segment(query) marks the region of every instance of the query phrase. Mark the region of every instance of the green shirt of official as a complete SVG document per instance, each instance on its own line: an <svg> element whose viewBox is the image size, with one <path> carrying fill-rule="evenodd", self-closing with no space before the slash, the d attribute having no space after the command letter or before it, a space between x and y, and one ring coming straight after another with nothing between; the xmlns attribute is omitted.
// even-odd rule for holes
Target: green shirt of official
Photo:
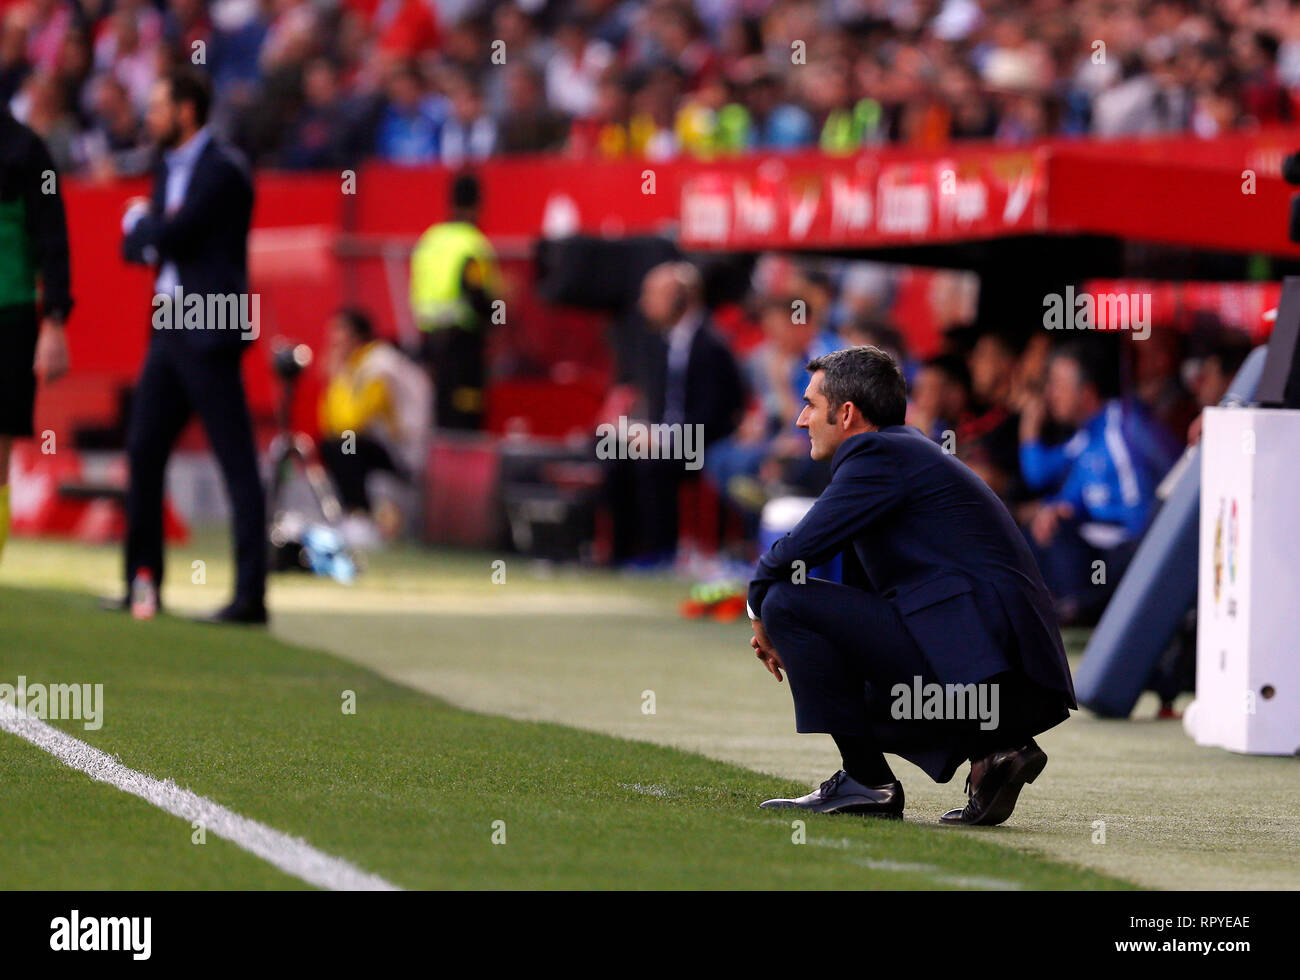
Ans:
<svg viewBox="0 0 1300 980"><path fill-rule="evenodd" d="M495 252L485 235L473 224L463 221L450 221L431 226L417 242L411 258L410 303L417 326L426 333L451 327L474 331L481 327L484 315L481 305L483 298L498 295L500 278Z"/></svg>
<svg viewBox="0 0 1300 980"><path fill-rule="evenodd" d="M32 245L28 232L25 200L20 196L8 201L0 200L0 308L34 304L37 296L36 275Z"/></svg>

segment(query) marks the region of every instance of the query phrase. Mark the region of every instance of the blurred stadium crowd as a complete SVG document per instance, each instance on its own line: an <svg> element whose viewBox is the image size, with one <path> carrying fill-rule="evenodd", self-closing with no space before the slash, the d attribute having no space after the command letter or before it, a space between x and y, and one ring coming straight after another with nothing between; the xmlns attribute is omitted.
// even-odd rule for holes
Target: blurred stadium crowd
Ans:
<svg viewBox="0 0 1300 980"><path fill-rule="evenodd" d="M89 175L137 174L147 167L140 120L152 79L178 58L203 64L215 82L218 125L260 165L299 169L336 167L374 156L400 164L460 163L497 154L560 153L584 157L704 155L815 146L834 153L884 143L930 146L968 138L1014 143L1053 135L1189 132L1202 136L1293 118L1300 81L1300 4L1284 0L699 0L240 0L0 0L0 98L45 138L60 168Z"/></svg>

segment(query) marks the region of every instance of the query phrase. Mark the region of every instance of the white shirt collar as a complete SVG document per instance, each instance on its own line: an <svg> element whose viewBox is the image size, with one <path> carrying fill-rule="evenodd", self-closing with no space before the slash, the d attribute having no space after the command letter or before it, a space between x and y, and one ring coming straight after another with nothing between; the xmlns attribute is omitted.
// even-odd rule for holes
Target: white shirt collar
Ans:
<svg viewBox="0 0 1300 980"><path fill-rule="evenodd" d="M668 337L670 348L690 341L705 319L699 310L690 310L681 317L669 330Z"/></svg>
<svg viewBox="0 0 1300 980"><path fill-rule="evenodd" d="M205 125L198 130L183 144L168 151L164 155L165 161L169 169L179 166L192 166L208 143L211 136L210 128Z"/></svg>

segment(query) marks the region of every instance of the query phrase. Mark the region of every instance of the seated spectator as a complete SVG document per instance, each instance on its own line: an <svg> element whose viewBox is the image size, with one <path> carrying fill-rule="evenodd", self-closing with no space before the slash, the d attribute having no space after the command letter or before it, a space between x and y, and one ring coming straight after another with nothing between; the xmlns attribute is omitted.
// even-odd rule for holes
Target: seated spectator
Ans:
<svg viewBox="0 0 1300 980"><path fill-rule="evenodd" d="M602 77L597 86L595 102L591 113L584 118L574 120L570 127L566 155L583 158L595 157L609 159L623 157L631 152L631 137L629 128L630 100L626 82L619 72L611 70Z"/></svg>
<svg viewBox="0 0 1300 980"><path fill-rule="evenodd" d="M755 73L745 92L745 103L749 112L755 145L764 149L789 150L810 146L816 140L816 124L811 114L796 101L787 97L779 76L764 70Z"/></svg>
<svg viewBox="0 0 1300 980"><path fill-rule="evenodd" d="M376 153L382 159L402 165L417 165L436 162L438 153L438 133L442 118L442 111L426 92L423 76L413 65L406 64L398 67L390 74L386 86L387 102L380 118L376 135Z"/></svg>
<svg viewBox="0 0 1300 980"><path fill-rule="evenodd" d="M922 366L913 385L907 412L907 424L916 427L951 453L956 454L958 447L957 435L959 428L969 420L971 401L971 380L969 371L964 360L956 354L941 354L926 361Z"/></svg>
<svg viewBox="0 0 1300 980"><path fill-rule="evenodd" d="M1104 605L1146 527L1154 507L1156 486L1176 458L1176 447L1136 401L1120 399L1117 371L1094 342L1069 344L1051 355L1044 400L1029 400L1022 411L1020 460L1023 477L1029 489L1047 494L1039 502L1028 525L1030 543L1065 624L1090 620ZM1074 435L1061 445L1048 445L1039 440L1046 411L1059 423L1077 427Z"/></svg>
<svg viewBox="0 0 1300 980"><path fill-rule="evenodd" d="M596 108L598 83L604 72L615 62L614 50L605 42L589 38L589 24L582 18L570 17L562 21L556 33L555 51L545 68L546 93L549 103L558 110L572 117L586 117Z"/></svg>
<svg viewBox="0 0 1300 980"><path fill-rule="evenodd" d="M683 78L681 72L670 66L663 66L652 71L634 91L628 128L631 153L654 160L674 157L680 149L675 135L676 107L683 91Z"/></svg>
<svg viewBox="0 0 1300 980"><path fill-rule="evenodd" d="M1002 331L987 329L979 333L967 358L973 401L971 417L957 431L957 455L1008 503L1022 501L1027 496L1020 474L1019 451L1019 425L1017 377L1022 368L1023 342Z"/></svg>
<svg viewBox="0 0 1300 980"><path fill-rule="evenodd" d="M378 46L386 54L400 60L413 59L428 51L437 49L441 41L441 33L437 15L437 5L423 0L389 0L389 2L376 3L373 8L373 28L378 32Z"/></svg>
<svg viewBox="0 0 1300 980"><path fill-rule="evenodd" d="M330 333L330 346L325 363L328 379L319 410L321 458L339 493L340 501L348 517L343 530L351 545L361 547L374 541L372 514L383 536L391 538L400 530L400 518L390 501L375 510L366 481L372 473L386 471L408 482L422 469L430 401L429 382L423 370L390 344L376 338L369 318L359 310L343 309L333 318Z"/></svg>
<svg viewBox="0 0 1300 980"><path fill-rule="evenodd" d="M751 143L750 122L747 108L732 99L730 89L725 79L719 73L707 77L693 95L689 97L678 112L675 123L675 132L678 143L684 151L693 155L706 158L721 154L739 154Z"/></svg>
<svg viewBox="0 0 1300 980"><path fill-rule="evenodd" d="M817 494L826 480L823 468L807 458L807 436L794 426L803 406L802 397L807 378L806 363L837 348L836 338L818 329L817 318L792 316L794 297L773 297L763 302L760 315L764 338L745 361L745 377L754 399L737 432L713 444L705 459L705 473L721 493L747 513L756 516L769 498L792 492Z"/></svg>
<svg viewBox="0 0 1300 980"><path fill-rule="evenodd" d="M634 24L642 6L639 0L578 0L576 8L592 22L591 36L608 44L616 50L622 49L629 39Z"/></svg>
<svg viewBox="0 0 1300 980"><path fill-rule="evenodd" d="M525 154L555 151L561 149L567 136L568 120L564 114L548 106L545 102L543 76L539 70L527 64L511 64L506 70L505 96L506 108L498 126L499 152L506 154Z"/></svg>
<svg viewBox="0 0 1300 980"><path fill-rule="evenodd" d="M67 172L74 168L79 134L76 118L66 107L55 75L51 71L38 70L26 78L18 95L10 106L14 116L27 125L43 139L58 172Z"/></svg>
<svg viewBox="0 0 1300 980"><path fill-rule="evenodd" d="M1199 336L1194 335L1191 344L1192 356L1184 366L1184 372L1189 378L1189 387L1199 409L1218 405L1226 395L1232 381L1252 349L1252 343L1248 335L1242 331L1230 328L1219 327L1206 330ZM1187 434L1188 444L1198 444L1201 434L1202 416L1198 413L1190 425Z"/></svg>
<svg viewBox="0 0 1300 980"><path fill-rule="evenodd" d="M1134 395L1143 405L1154 419L1162 425L1172 438L1180 442L1199 410L1180 377L1180 365L1184 362L1185 335L1168 324L1156 324L1145 339L1126 345L1130 360Z"/></svg>
<svg viewBox="0 0 1300 980"><path fill-rule="evenodd" d="M648 46L645 60L653 64L671 65L684 74L687 90L696 89L703 79L718 67L717 57L704 34L703 26L693 6L685 4L660 4L648 6L646 20Z"/></svg>
<svg viewBox="0 0 1300 980"><path fill-rule="evenodd" d="M157 74L158 54L162 39L162 19L157 10L137 0L129 0L116 5L99 32L94 44L94 63L96 71L112 73L126 88L136 109L142 111L147 105L149 94Z"/></svg>
<svg viewBox="0 0 1300 980"><path fill-rule="evenodd" d="M448 102L448 113L439 135L439 155L441 162L449 166L459 166L467 161L483 160L491 156L497 141L497 124L487 112L480 92L469 76L461 72L449 72L444 86Z"/></svg>
<svg viewBox="0 0 1300 980"><path fill-rule="evenodd" d="M337 71L327 59L317 58L308 65L304 74L304 90L305 102L291 126L290 133L280 155L282 165L290 169L317 169L341 167L345 162L349 123L340 96Z"/></svg>
<svg viewBox="0 0 1300 980"><path fill-rule="evenodd" d="M139 176L148 172L152 161L152 151L143 137L141 121L131 102L125 86L112 75L105 74L96 79L93 90L91 126L83 135L79 155L87 164L92 174L102 179Z"/></svg>
<svg viewBox="0 0 1300 980"><path fill-rule="evenodd" d="M33 68L25 56L26 42L24 30L14 18L2 18L0 22L0 101L7 105L18 93L24 80Z"/></svg>

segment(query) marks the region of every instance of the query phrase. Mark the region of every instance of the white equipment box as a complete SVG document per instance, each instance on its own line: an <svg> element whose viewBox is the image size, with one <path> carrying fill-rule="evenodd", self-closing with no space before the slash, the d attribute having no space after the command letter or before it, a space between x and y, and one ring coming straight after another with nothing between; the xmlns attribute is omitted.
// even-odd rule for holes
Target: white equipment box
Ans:
<svg viewBox="0 0 1300 980"><path fill-rule="evenodd" d="M1250 754L1289 755L1300 753L1300 410L1210 407L1203 412L1196 697L1185 716L1185 728L1197 743Z"/></svg>

